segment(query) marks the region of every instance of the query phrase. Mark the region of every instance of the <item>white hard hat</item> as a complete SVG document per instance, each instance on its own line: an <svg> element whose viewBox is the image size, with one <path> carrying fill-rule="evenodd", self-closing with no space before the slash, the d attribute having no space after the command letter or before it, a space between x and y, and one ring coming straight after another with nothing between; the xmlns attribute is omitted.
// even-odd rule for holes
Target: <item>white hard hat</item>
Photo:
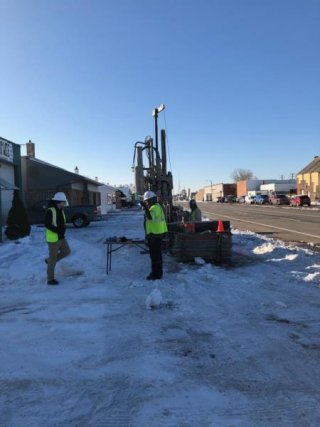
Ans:
<svg viewBox="0 0 320 427"><path fill-rule="evenodd" d="M52 200L55 201L59 202L63 202L67 203L67 199L65 193L61 192L58 192L53 196Z"/></svg>
<svg viewBox="0 0 320 427"><path fill-rule="evenodd" d="M144 193L143 200L146 201L152 198L156 198L157 197L155 193L151 191L147 191Z"/></svg>

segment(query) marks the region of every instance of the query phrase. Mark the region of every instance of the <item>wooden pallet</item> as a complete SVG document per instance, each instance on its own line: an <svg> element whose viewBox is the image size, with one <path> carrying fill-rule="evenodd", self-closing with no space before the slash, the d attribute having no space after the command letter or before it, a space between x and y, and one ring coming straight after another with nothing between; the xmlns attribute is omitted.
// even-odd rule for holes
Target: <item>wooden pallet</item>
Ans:
<svg viewBox="0 0 320 427"><path fill-rule="evenodd" d="M169 229L168 242L169 253L170 253L180 261L193 261L195 257L200 257L209 262L227 262L230 260L232 253L232 235L230 229L230 225L229 221L223 221L225 230L224 232L219 232L215 231L218 226L218 221L207 221L209 222L194 223L196 227L186 227L185 225L176 223L167 225Z"/></svg>

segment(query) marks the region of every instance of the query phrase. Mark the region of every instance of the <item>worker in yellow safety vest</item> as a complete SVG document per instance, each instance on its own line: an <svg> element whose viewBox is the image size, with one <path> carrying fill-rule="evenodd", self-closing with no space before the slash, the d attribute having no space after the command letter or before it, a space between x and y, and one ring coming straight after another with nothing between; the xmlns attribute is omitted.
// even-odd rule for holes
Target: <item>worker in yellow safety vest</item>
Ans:
<svg viewBox="0 0 320 427"><path fill-rule="evenodd" d="M189 203L189 204L191 211L190 216L190 220L191 222L198 221L202 221L202 215L201 211L198 207L196 201L193 199L191 199Z"/></svg>
<svg viewBox="0 0 320 427"><path fill-rule="evenodd" d="M159 203L157 203L157 197L155 193L151 191L147 191L144 195L142 204L145 210L145 228L149 249L151 261L151 273L145 278L148 280L154 280L161 279L163 274L162 247L162 240L165 234L168 230L163 209Z"/></svg>
<svg viewBox="0 0 320 427"><path fill-rule="evenodd" d="M46 236L46 241L48 245L49 257L45 261L47 264L47 285L57 285L58 283L54 274L56 262L69 255L71 251L67 241L65 238L66 224L66 220L63 208L67 202L66 195L62 192L57 192L51 200L51 202L47 210L45 218Z"/></svg>

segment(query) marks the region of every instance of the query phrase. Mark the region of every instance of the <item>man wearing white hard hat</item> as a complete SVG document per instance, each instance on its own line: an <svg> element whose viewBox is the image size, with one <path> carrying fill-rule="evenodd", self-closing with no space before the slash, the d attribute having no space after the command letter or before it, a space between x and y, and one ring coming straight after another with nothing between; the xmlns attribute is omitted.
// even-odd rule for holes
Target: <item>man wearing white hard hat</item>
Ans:
<svg viewBox="0 0 320 427"><path fill-rule="evenodd" d="M65 240L66 220L63 208L67 202L66 195L62 192L58 192L53 197L45 217L46 237L49 253L49 257L45 260L47 264L47 285L56 285L59 283L55 278L55 266L58 261L70 254L70 248L66 239Z"/></svg>
<svg viewBox="0 0 320 427"><path fill-rule="evenodd" d="M146 219L145 226L151 261L151 273L145 278L148 280L154 280L161 279L163 274L162 251L162 240L165 234L168 231L164 213L162 207L157 201L157 197L155 193L151 191L144 192L143 202L144 201L143 206L145 210Z"/></svg>

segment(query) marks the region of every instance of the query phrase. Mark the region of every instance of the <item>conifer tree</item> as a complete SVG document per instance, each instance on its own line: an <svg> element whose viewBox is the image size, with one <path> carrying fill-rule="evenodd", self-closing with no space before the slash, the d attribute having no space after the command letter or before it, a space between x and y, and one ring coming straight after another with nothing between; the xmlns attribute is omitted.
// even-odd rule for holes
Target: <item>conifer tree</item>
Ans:
<svg viewBox="0 0 320 427"><path fill-rule="evenodd" d="M14 240L19 239L17 238L28 236L31 228L29 222L26 210L23 203L20 198L19 191L14 189L14 193L12 202L12 206L9 211L7 219L7 225L5 233L9 239Z"/></svg>

